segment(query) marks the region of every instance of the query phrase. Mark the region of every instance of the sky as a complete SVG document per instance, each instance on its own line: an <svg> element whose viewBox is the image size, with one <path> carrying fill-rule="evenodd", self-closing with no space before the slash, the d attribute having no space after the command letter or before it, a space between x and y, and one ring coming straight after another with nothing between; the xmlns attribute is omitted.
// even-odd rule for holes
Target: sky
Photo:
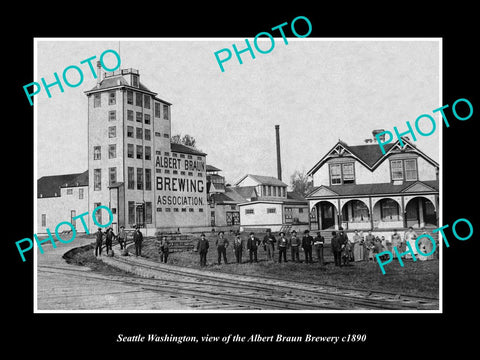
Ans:
<svg viewBox="0 0 480 360"><path fill-rule="evenodd" d="M87 99L84 93L97 83L87 65L79 62L96 55L95 62L105 50L112 49L120 53L121 67L139 69L140 81L160 98L171 103L172 134L189 134L195 137L198 148L207 153L207 163L220 168L228 183L233 183L247 173L276 177L275 125L280 125L280 137L283 181L290 185L290 175L297 171L309 171L340 139L351 145L363 144L374 129L407 131L406 120L413 125L420 114L431 114L441 125L439 114L432 114L433 110L441 106L440 69L440 42L436 39L352 39L288 38L288 46L279 38L275 38L275 47L269 54L261 54L254 49L256 58L252 59L248 52L242 54L243 65L234 56L223 64L226 72L221 72L214 55L216 51L236 45L239 50L245 47L245 38L197 39L68 39L44 39L37 39L35 81L40 82L42 76L48 84L54 81L54 71L60 76L68 65L77 65L83 70L84 78L79 87L64 86L63 94L56 85L50 89L52 98L48 98L44 90L35 96L37 161L37 177L87 171ZM437 131L428 137L417 136L416 147L438 162L442 126L437 126ZM112 54L107 54L104 59L107 66L114 66L116 62ZM271 40L259 41L261 49L268 49ZM69 74L70 82L75 83L78 79L72 70ZM420 126L426 133L430 128L427 123Z"/></svg>

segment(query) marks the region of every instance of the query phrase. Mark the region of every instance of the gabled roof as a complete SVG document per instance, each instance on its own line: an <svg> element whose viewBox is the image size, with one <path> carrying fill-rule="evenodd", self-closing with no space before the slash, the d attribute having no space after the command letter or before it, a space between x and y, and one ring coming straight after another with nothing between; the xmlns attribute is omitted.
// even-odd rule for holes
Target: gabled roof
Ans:
<svg viewBox="0 0 480 360"><path fill-rule="evenodd" d="M326 155L321 158L307 173L308 176L312 175L327 161L334 156L343 157L352 157L357 160L370 170L372 171L393 153L397 151L407 151L416 153L434 166L439 167L438 163L436 162L421 151L410 141L402 137L403 147L400 144L399 139L395 142L384 145L385 154L383 154L379 145L377 144L348 146L345 142L340 140L328 151Z"/></svg>
<svg viewBox="0 0 480 360"><path fill-rule="evenodd" d="M314 188L306 197L308 199L319 197L351 196L397 194L407 192L413 187L417 186L418 192L438 192L439 186L438 180L433 180L429 181L406 181L402 184L396 185L389 183L357 184L346 184L330 186L322 185ZM323 195L314 195L318 192ZM322 189L327 190L322 192ZM420 187L419 185L425 185Z"/></svg>
<svg viewBox="0 0 480 360"><path fill-rule="evenodd" d="M283 182L275 177L258 175L248 174L247 174L235 183L235 185L237 185L242 182L245 178L249 177L253 179L262 185L267 185L278 186L287 187L288 185Z"/></svg>
<svg viewBox="0 0 480 360"><path fill-rule="evenodd" d="M203 156L208 155L192 147L177 143L171 143L171 151L174 152L184 153L189 154Z"/></svg>
<svg viewBox="0 0 480 360"><path fill-rule="evenodd" d="M243 201L257 196L255 188L255 186L237 186L233 187L230 187L231 190L236 192L241 198L242 196Z"/></svg>
<svg viewBox="0 0 480 360"><path fill-rule="evenodd" d="M221 171L221 169L219 169L212 165L208 164L206 166L206 171L209 172L217 171Z"/></svg>
<svg viewBox="0 0 480 360"><path fill-rule="evenodd" d="M84 186L88 186L88 170L82 173L66 174L60 175L46 176L42 177L37 180L37 198L43 197L41 198L60 196L61 187L69 187Z"/></svg>

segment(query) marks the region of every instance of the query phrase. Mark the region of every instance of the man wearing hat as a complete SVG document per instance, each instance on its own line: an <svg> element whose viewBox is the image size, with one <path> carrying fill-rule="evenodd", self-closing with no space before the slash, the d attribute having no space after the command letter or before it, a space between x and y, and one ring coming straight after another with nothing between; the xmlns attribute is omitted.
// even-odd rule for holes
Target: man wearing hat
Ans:
<svg viewBox="0 0 480 360"><path fill-rule="evenodd" d="M226 251L227 246L228 248L229 242L224 236L224 231L220 231L218 234L218 238L216 239L215 244L217 246L218 258L218 265L222 264L221 263L221 258L223 255L224 263L227 264Z"/></svg>
<svg viewBox="0 0 480 360"><path fill-rule="evenodd" d="M274 261L274 244L276 241L275 237L271 234L271 230L267 228L267 232L263 240L263 244L266 248L267 254L267 259L273 261Z"/></svg>
<svg viewBox="0 0 480 360"><path fill-rule="evenodd" d="M313 240L312 236L309 235L309 231L308 229L304 231L304 235L302 239L302 247L305 253L305 262L307 263L311 263L313 262L312 255L312 250Z"/></svg>
<svg viewBox="0 0 480 360"><path fill-rule="evenodd" d="M235 237L234 243L233 246L236 259L237 264L242 262L243 241L241 238L240 234L237 233Z"/></svg>
<svg viewBox="0 0 480 360"><path fill-rule="evenodd" d="M321 265L323 266L324 264L324 256L323 252L324 246L325 241L323 236L321 235L320 231L317 232L317 236L314 240L314 244L316 251L317 257L320 264Z"/></svg>
<svg viewBox="0 0 480 360"><path fill-rule="evenodd" d="M140 230L140 227L137 225L134 232L133 239L135 246L135 252L136 256L141 256L141 251L143 239L143 235Z"/></svg>
<svg viewBox="0 0 480 360"><path fill-rule="evenodd" d="M297 234L296 230L294 230L290 233L292 234L290 240L289 244L291 249L291 253L292 261L295 262L300 262L299 255L299 248L301 244L301 240L298 236L297 238Z"/></svg>
<svg viewBox="0 0 480 360"><path fill-rule="evenodd" d="M285 263L287 260L286 255L288 242L286 238L285 239L285 234L283 231L279 233L280 238L278 242L279 256L279 263L283 262L282 261L282 255Z"/></svg>
<svg viewBox="0 0 480 360"><path fill-rule="evenodd" d="M249 251L249 255L250 263L252 263L253 259L257 262L258 262L257 256L257 252L258 246L261 243L259 238L255 237L253 232L250 232L249 237L247 241L247 248Z"/></svg>
<svg viewBox="0 0 480 360"><path fill-rule="evenodd" d="M120 226L120 231L118 234L118 241L120 245L120 249L123 250L125 246L126 249L127 234L125 230L125 228L122 224L122 226Z"/></svg>
<svg viewBox="0 0 480 360"><path fill-rule="evenodd" d="M95 252L95 256L101 256L102 248L102 242L104 234L103 233L100 227L99 227L97 232L96 233L96 241Z"/></svg>
<svg viewBox="0 0 480 360"><path fill-rule="evenodd" d="M205 237L205 233L201 233L201 236L197 243L196 251L199 253L200 257L200 266L204 267L205 265L206 267L206 258L209 246L209 242L208 241Z"/></svg>
<svg viewBox="0 0 480 360"><path fill-rule="evenodd" d="M113 240L114 236L113 230L110 226L106 231L105 236L105 240L107 256L109 254L109 250L113 252L112 247Z"/></svg>

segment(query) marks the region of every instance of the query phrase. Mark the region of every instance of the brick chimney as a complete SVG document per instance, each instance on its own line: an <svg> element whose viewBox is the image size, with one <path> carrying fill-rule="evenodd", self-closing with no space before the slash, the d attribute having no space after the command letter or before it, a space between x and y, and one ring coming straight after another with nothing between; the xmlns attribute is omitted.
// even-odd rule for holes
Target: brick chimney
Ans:
<svg viewBox="0 0 480 360"><path fill-rule="evenodd" d="M384 129L377 129L372 131L373 139L376 143L377 141L376 135L385 131ZM385 139L385 134L381 134L383 135L380 135L380 139L383 143Z"/></svg>

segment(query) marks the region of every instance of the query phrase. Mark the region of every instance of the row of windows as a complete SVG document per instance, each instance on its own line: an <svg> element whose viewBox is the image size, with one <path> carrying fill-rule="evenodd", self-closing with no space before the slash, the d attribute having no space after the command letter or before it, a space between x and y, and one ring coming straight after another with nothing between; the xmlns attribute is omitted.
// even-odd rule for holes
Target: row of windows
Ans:
<svg viewBox="0 0 480 360"><path fill-rule="evenodd" d="M285 214L286 218L291 218L292 216L291 214L293 210L293 208L289 207L285 207ZM266 213L269 214L276 213L277 208L266 208ZM254 209L245 209L245 214L247 215L251 215L255 214L255 213ZM298 208L298 212L301 213L303 213L305 209L303 208Z"/></svg>
<svg viewBox="0 0 480 360"><path fill-rule="evenodd" d="M171 174L169 173L176 175L178 174L183 175L194 176L194 173L192 172L180 171L177 170L163 169L163 173L166 174ZM162 169L158 168L156 169L156 173L162 173ZM197 174L198 177L202 177L203 175L203 173L199 172Z"/></svg>
<svg viewBox="0 0 480 360"><path fill-rule="evenodd" d="M165 211L166 212L172 212L172 208L173 210L173 212L187 212L187 208L173 208L168 207L164 208L159 207L156 209L158 213L159 212ZM194 212L194 208L188 208L188 212ZM198 208L198 212L202 212L205 210L202 208Z"/></svg>
<svg viewBox="0 0 480 360"><path fill-rule="evenodd" d="M135 189L135 182L136 184L136 190L152 190L152 173L151 169L136 168L136 173L135 168L131 167L127 167L127 189ZM102 169L94 169L94 191L101 191L102 187ZM109 186L113 186L117 181L117 167L111 167L108 169L109 177Z"/></svg>
<svg viewBox="0 0 480 360"><path fill-rule="evenodd" d="M267 185L263 185L261 186L262 196L286 197L286 188L284 187Z"/></svg>
<svg viewBox="0 0 480 360"><path fill-rule="evenodd" d="M187 159L193 159L193 157L194 156L190 155L185 156L185 154L178 154L174 152L171 155L174 157L178 157L183 158L187 157ZM164 154L166 156L170 156L170 152L165 151ZM157 155L161 155L162 154L160 150L157 150L156 153ZM196 156L197 160L202 160L202 157L200 156Z"/></svg>
<svg viewBox="0 0 480 360"><path fill-rule="evenodd" d="M133 138L135 137L138 139L143 139L149 141L151 140L151 131L150 129L146 129L140 128L139 127L135 128L135 135L134 132L134 127L132 126L127 126L127 137ZM108 137L111 138L116 138L117 134L116 130L116 126L109 126L108 129ZM160 132L155 132L155 136L160 137L162 136ZM163 137L165 138L169 138L169 134L164 132Z"/></svg>
<svg viewBox="0 0 480 360"><path fill-rule="evenodd" d="M132 158L150 160L152 159L151 151L151 147L149 146L136 145L132 144L127 144L127 157ZM108 144L108 159L112 159L116 158L117 149L116 144ZM94 146L93 156L93 160L101 160L101 146Z"/></svg>
<svg viewBox="0 0 480 360"><path fill-rule="evenodd" d="M135 99L135 105L147 109L151 109L151 95L143 94L139 92L134 92L130 90L127 90L127 104L134 105L134 97ZM108 94L108 105L116 105L116 91L110 91ZM154 106L154 116L160 119L161 115L161 104L155 101ZM101 107L101 93L94 93L94 107ZM163 103L163 119L169 120L169 106ZM133 110L127 110L132 113L131 117L132 118L128 120L133 120ZM142 113L137 112L137 122L138 120L138 114L142 115Z"/></svg>
<svg viewBox="0 0 480 360"><path fill-rule="evenodd" d="M78 199L84 199L84 190L83 188L79 188L78 197ZM73 195L73 188L68 188L66 191L66 195Z"/></svg>
<svg viewBox="0 0 480 360"><path fill-rule="evenodd" d="M393 181L397 180L414 181L418 180L417 159L400 159L398 160L390 160L391 180ZM355 176L354 165L353 161L348 163L336 164L329 164L330 184L331 185L351 184L355 183Z"/></svg>

